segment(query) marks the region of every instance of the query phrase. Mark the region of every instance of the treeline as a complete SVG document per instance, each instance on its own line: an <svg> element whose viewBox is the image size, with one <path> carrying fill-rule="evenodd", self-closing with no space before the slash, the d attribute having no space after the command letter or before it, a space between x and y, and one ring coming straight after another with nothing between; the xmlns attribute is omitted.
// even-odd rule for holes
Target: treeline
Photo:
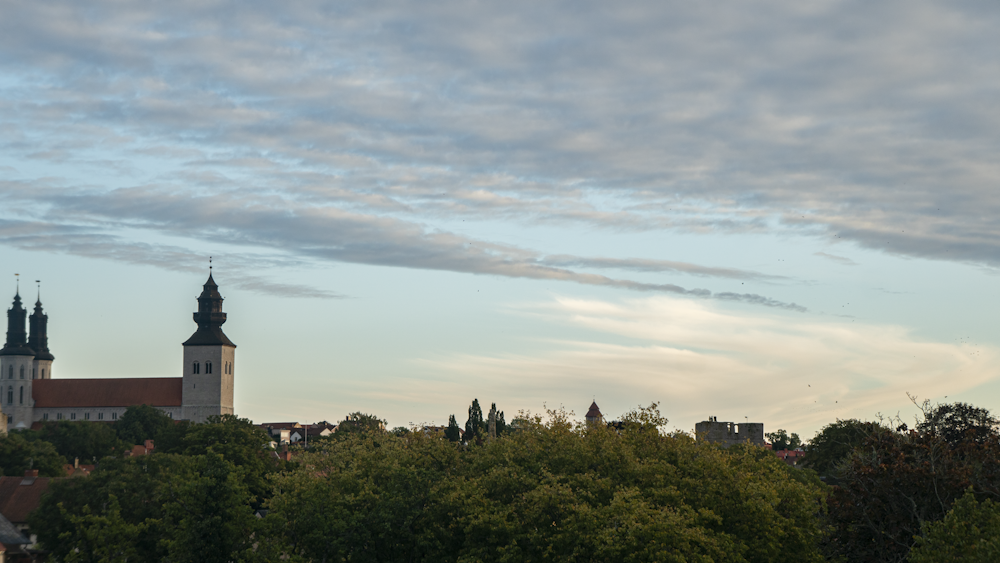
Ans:
<svg viewBox="0 0 1000 563"><path fill-rule="evenodd" d="M146 415L143 424L159 427L155 454L135 457L106 456L89 478L55 481L29 524L56 561L374 561L617 561L738 562L803 561L1000 561L1000 510L994 502L1000 492L1000 441L996 420L988 411L959 403L925 408L925 418L911 429L899 422L836 421L823 429L808 444L805 469L790 467L767 450L747 445L723 449L681 433L667 434L656 405L627 413L616 426L574 424L563 411L517 418L497 439L482 433L481 416L470 411L469 440L454 442L435 432L386 428L378 417L354 412L331 437L313 441L286 463L273 453L264 432L245 419L227 416L200 425L160 423Z"/></svg>

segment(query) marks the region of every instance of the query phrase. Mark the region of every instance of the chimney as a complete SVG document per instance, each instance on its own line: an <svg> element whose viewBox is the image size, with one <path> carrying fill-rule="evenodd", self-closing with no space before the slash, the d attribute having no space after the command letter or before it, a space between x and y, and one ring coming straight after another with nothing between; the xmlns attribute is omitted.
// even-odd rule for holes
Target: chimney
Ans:
<svg viewBox="0 0 1000 563"><path fill-rule="evenodd" d="M25 475L23 476L30 478L34 478L38 477L39 471L40 470L30 469L25 471Z"/></svg>
<svg viewBox="0 0 1000 563"><path fill-rule="evenodd" d="M74 459L74 469L78 469L79 467L79 459L78 457Z"/></svg>
<svg viewBox="0 0 1000 563"><path fill-rule="evenodd" d="M154 448L154 441L150 439L148 439L144 441L144 446L146 450L147 455L148 454L152 452Z"/></svg>

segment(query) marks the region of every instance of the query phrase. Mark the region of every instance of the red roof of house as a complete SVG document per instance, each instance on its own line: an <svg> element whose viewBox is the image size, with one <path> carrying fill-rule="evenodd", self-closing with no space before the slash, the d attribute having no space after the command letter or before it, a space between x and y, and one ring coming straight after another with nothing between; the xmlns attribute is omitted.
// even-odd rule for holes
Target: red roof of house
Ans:
<svg viewBox="0 0 1000 563"><path fill-rule="evenodd" d="M44 477L38 477L27 479L20 477L0 477L0 513L12 523L17 524L25 523L30 512L38 506L42 495L49 486L50 478Z"/></svg>
<svg viewBox="0 0 1000 563"><path fill-rule="evenodd" d="M177 377L166 378L79 379L40 379L32 381L32 394L36 407L46 408L97 407L125 407L144 404L159 407L182 406L182 378Z"/></svg>

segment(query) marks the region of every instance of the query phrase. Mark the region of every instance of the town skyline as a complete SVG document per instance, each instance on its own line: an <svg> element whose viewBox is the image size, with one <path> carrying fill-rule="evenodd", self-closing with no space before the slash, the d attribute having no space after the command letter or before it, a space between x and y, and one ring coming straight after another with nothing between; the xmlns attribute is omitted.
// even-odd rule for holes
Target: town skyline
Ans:
<svg viewBox="0 0 1000 563"><path fill-rule="evenodd" d="M390 425L444 424L476 398L512 413L563 406L580 417L594 398L608 417L657 401L674 428L687 431L709 416L798 432L804 440L833 419L916 414L908 396L1000 409L1000 334L997 329L1000 232L996 223L1000 110L996 109L999 7L974 2L802 3L778 0L749 5L522 3L497 5L439 1L421 7L387 0L365 5L181 2L170 7L103 2L5 3L0 31L0 298L9 306L20 273L22 297L41 279L56 377L175 377L210 255L229 316L226 332L239 347L235 411L256 421L318 421L360 410L388 419Z"/></svg>

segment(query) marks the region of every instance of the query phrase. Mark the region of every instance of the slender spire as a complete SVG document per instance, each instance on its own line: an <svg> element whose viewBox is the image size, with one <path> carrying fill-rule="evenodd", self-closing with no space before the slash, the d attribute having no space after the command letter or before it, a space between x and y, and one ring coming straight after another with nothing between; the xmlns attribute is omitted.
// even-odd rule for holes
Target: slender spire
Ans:
<svg viewBox="0 0 1000 563"><path fill-rule="evenodd" d="M193 317L198 326L197 330L183 345L187 346L210 345L221 345L236 346L223 332L220 326L226 322L226 314L222 310L223 298L218 290L218 286L215 282L210 271L209 277L203 287L203 291L198 298L198 311L194 313Z"/></svg>
<svg viewBox="0 0 1000 563"><path fill-rule="evenodd" d="M35 352L27 345L27 335L25 329L25 323L27 312L22 306L19 291L19 282L12 306L7 312L8 320L8 326L5 345L0 351L0 355L23 355L34 356Z"/></svg>
<svg viewBox="0 0 1000 563"><path fill-rule="evenodd" d="M29 333L28 344L35 352L35 360L54 360L54 356L50 352L48 348L47 333L47 316L44 312L40 298L40 280L36 280L38 287L38 295L33 312L29 318Z"/></svg>

